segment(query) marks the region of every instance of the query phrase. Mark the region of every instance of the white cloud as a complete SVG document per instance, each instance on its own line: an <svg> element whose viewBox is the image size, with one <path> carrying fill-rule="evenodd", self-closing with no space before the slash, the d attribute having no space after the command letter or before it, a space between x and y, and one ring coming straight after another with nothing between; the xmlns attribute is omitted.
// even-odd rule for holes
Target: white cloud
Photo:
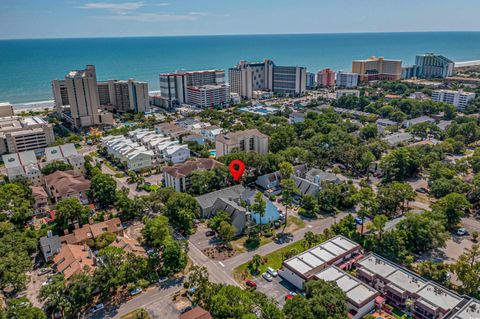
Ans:
<svg viewBox="0 0 480 319"><path fill-rule="evenodd" d="M82 9L99 10L121 11L125 11L136 10L145 6L145 4L142 0L138 2L127 2L123 3L101 2L95 2L87 3L82 6L78 7Z"/></svg>
<svg viewBox="0 0 480 319"><path fill-rule="evenodd" d="M210 14L207 12L189 12L189 15L196 16L206 16Z"/></svg>
<svg viewBox="0 0 480 319"><path fill-rule="evenodd" d="M141 22L163 22L184 21L192 21L197 20L198 16L188 14L188 15L175 14L165 13L140 13L136 14L114 15L107 16L106 18L116 20L138 21Z"/></svg>

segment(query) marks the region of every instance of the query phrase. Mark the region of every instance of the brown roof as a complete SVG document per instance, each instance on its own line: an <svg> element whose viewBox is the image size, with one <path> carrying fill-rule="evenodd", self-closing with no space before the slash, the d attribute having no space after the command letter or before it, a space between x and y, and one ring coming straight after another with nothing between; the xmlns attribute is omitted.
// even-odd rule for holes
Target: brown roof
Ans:
<svg viewBox="0 0 480 319"><path fill-rule="evenodd" d="M210 170L216 167L223 165L223 164L215 160L207 158L197 158L199 159L187 161L186 163L176 164L174 166L170 166L164 167L163 171L168 174L176 178L180 178L188 176L195 170Z"/></svg>
<svg viewBox="0 0 480 319"><path fill-rule="evenodd" d="M240 139L246 137L250 137L255 136L261 138L267 138L268 136L262 133L256 129L250 129L248 130L241 131L226 133L228 134L223 134L216 136L216 140L221 142L225 144L238 144Z"/></svg>
<svg viewBox="0 0 480 319"><path fill-rule="evenodd" d="M62 242L69 244L74 244L83 242L91 238L94 238L106 232L111 232L116 233L122 230L121 222L119 218L115 218L95 224L90 225L90 224L85 225L82 227L74 230L71 234L65 235L60 238Z"/></svg>
<svg viewBox="0 0 480 319"><path fill-rule="evenodd" d="M72 169L68 171L57 171L49 175L45 176L45 182L48 187L54 189L59 196L64 197L69 194L74 193L78 193L87 191L90 187L90 182L85 177L76 175Z"/></svg>
<svg viewBox="0 0 480 319"><path fill-rule="evenodd" d="M48 198L48 196L44 188L39 186L33 186L31 187L32 191L32 194L36 201L40 199L47 198Z"/></svg>
<svg viewBox="0 0 480 319"><path fill-rule="evenodd" d="M54 266L59 273L63 273L66 279L75 274L80 273L84 268L86 266L92 269L96 266L95 265L93 254L88 246L84 245L76 245L64 244L61 249L59 253L55 256L53 260Z"/></svg>
<svg viewBox="0 0 480 319"><path fill-rule="evenodd" d="M145 250L140 244L137 240L131 238L118 236L115 240L115 241L111 243L111 246L117 247L122 249L128 252L136 254L138 256L146 257L147 255Z"/></svg>
<svg viewBox="0 0 480 319"><path fill-rule="evenodd" d="M191 310L180 315L179 319L211 319L212 317L210 313L206 310L201 307L197 306Z"/></svg>
<svg viewBox="0 0 480 319"><path fill-rule="evenodd" d="M190 131L187 130L174 124L165 122L157 125L155 127L163 132L168 135L175 135L188 134Z"/></svg>

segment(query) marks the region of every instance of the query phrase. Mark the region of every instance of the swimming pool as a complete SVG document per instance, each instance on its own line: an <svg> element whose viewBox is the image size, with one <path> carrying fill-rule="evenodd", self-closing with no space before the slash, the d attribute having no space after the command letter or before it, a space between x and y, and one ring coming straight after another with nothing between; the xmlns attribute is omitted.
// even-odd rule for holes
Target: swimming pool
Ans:
<svg viewBox="0 0 480 319"><path fill-rule="evenodd" d="M216 157L216 150L209 150L209 152L210 156Z"/></svg>
<svg viewBox="0 0 480 319"><path fill-rule="evenodd" d="M258 213L252 212L251 216L253 220L254 220L256 224L266 224L270 222L278 220L280 216L279 213L278 209L272 202L268 201L266 203L266 211L264 216L263 216L260 221L260 216Z"/></svg>

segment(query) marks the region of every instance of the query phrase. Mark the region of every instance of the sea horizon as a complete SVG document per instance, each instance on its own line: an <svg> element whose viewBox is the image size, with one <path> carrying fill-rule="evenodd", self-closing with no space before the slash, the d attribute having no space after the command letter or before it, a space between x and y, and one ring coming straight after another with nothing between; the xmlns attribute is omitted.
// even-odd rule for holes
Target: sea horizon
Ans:
<svg viewBox="0 0 480 319"><path fill-rule="evenodd" d="M96 65L98 80L134 78L149 83L149 91L156 91L159 87L159 74L165 72L173 72L179 69L191 70L210 69L227 69L234 66L241 60L260 61L266 58L272 59L277 65L298 65L307 67L309 72L316 72L327 67L337 70L350 71L352 60L378 56L394 59L401 59L404 65L411 65L416 54L431 52L442 54L457 62L480 60L480 31L422 31L418 32L376 32L320 33L264 34L177 35L146 36L30 39L0 39L0 66L3 71L0 75L0 102L10 102L16 104L34 103L53 100L50 85L52 79L62 79L69 70L84 68L87 63Z"/></svg>

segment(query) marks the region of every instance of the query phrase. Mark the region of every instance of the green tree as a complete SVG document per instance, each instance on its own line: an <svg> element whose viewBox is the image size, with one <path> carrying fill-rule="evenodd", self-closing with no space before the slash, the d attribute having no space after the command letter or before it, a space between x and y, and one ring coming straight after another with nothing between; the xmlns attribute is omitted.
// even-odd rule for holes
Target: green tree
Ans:
<svg viewBox="0 0 480 319"><path fill-rule="evenodd" d="M162 255L162 272L167 275L171 275L177 273L181 271L186 267L187 263L187 256L185 252L179 242L172 239L167 239L164 244Z"/></svg>
<svg viewBox="0 0 480 319"><path fill-rule="evenodd" d="M59 201L56 206L56 219L57 227L61 230L66 229L72 224L76 222L80 223L84 223L88 219L89 213L89 209L80 202L78 198L67 198Z"/></svg>
<svg viewBox="0 0 480 319"><path fill-rule="evenodd" d="M372 123L370 123L366 125L360 130L360 137L365 140L366 140L378 137L378 132L376 124Z"/></svg>
<svg viewBox="0 0 480 319"><path fill-rule="evenodd" d="M0 318L3 319L17 318L20 319L47 319L47 318L42 309L33 306L25 296L20 298L12 299L8 301L5 309L0 310Z"/></svg>
<svg viewBox="0 0 480 319"><path fill-rule="evenodd" d="M116 237L117 237L115 233L110 232L106 232L101 234L89 242L89 246L97 250L103 249L115 241Z"/></svg>
<svg viewBox="0 0 480 319"><path fill-rule="evenodd" d="M383 186L379 187L377 195L380 210L389 216L394 217L399 211L403 214L406 210L408 201L414 200L416 194L410 185L405 183L402 183L394 181L394 182L387 184Z"/></svg>
<svg viewBox="0 0 480 319"><path fill-rule="evenodd" d="M363 237L364 229L364 221L365 217L370 216L376 214L379 208L379 204L375 195L372 189L368 187L364 187L356 194L357 208L358 206L357 212L358 216L362 219L361 230L361 234Z"/></svg>
<svg viewBox="0 0 480 319"><path fill-rule="evenodd" d="M165 207L165 213L173 225L177 227L177 229L187 234L190 233L193 227L193 220L199 216L200 210L198 203L195 198L188 194L183 193L173 192L166 202Z"/></svg>
<svg viewBox="0 0 480 319"><path fill-rule="evenodd" d="M262 220L265 215L266 211L266 202L264 199L263 193L259 192L257 192L254 196L253 204L250 207L251 211L252 211L259 214L260 225L261 223L262 225Z"/></svg>
<svg viewBox="0 0 480 319"><path fill-rule="evenodd" d="M314 214L318 213L319 209L318 200L315 196L308 194L306 194L301 200L301 207L307 212Z"/></svg>
<svg viewBox="0 0 480 319"><path fill-rule="evenodd" d="M156 217L152 219L145 219L145 226L142 231L143 238L148 245L153 247L159 249L164 246L165 241L171 239L172 235L171 228L170 229L168 218L162 215Z"/></svg>
<svg viewBox="0 0 480 319"><path fill-rule="evenodd" d="M467 199L465 195L456 193L451 193L442 198L436 203L432 207L432 213L440 218L445 221L445 228L451 229L456 226L465 215L468 215L472 206Z"/></svg>
<svg viewBox="0 0 480 319"><path fill-rule="evenodd" d="M57 171L66 171L71 170L73 169L72 165L63 161L61 161L55 160L45 165L41 170L42 174L44 175L48 175L53 173Z"/></svg>
<svg viewBox="0 0 480 319"><path fill-rule="evenodd" d="M452 267L453 270L457 277L462 283L461 290L462 292L478 298L480 294L480 247L478 244L474 244L471 249L468 250L460 256L458 260Z"/></svg>
<svg viewBox="0 0 480 319"><path fill-rule="evenodd" d="M381 241L383 232L385 226L388 221L388 217L386 215L380 214L382 215L377 215L373 218L372 223L373 229L378 232L378 236L380 242Z"/></svg>
<svg viewBox="0 0 480 319"><path fill-rule="evenodd" d="M218 236L224 243L228 245L233 238L236 232L235 228L231 223L226 221L222 221L219 225L217 232Z"/></svg>
<svg viewBox="0 0 480 319"><path fill-rule="evenodd" d="M113 177L107 174L96 174L91 180L90 194L93 200L101 206L104 207L114 204L116 191L117 183Z"/></svg>
<svg viewBox="0 0 480 319"><path fill-rule="evenodd" d="M211 299L209 309L214 318L242 318L245 314L254 312L254 301L250 293L247 292L236 286L227 285L220 288L220 289Z"/></svg>
<svg viewBox="0 0 480 319"><path fill-rule="evenodd" d="M384 172L386 180L403 180L417 173L420 168L420 157L418 152L415 148L409 147L401 147L393 150L382 158L380 162L380 167Z"/></svg>
<svg viewBox="0 0 480 319"><path fill-rule="evenodd" d="M292 204L294 199L294 195L298 193L299 191L294 180L291 178L285 178L281 180L282 192L282 202L285 208L285 220L282 232L284 232L287 225L288 208Z"/></svg>
<svg viewBox="0 0 480 319"><path fill-rule="evenodd" d="M207 221L207 224L209 228L216 232L218 231L219 227L222 222L230 222L231 219L229 214L227 212L223 211L218 211L215 215Z"/></svg>
<svg viewBox="0 0 480 319"><path fill-rule="evenodd" d="M18 227L23 227L28 219L30 218L33 212L31 207L34 202L32 194L31 188L24 183L16 182L18 183L8 183L0 186L0 218L3 214L7 220L8 219Z"/></svg>

